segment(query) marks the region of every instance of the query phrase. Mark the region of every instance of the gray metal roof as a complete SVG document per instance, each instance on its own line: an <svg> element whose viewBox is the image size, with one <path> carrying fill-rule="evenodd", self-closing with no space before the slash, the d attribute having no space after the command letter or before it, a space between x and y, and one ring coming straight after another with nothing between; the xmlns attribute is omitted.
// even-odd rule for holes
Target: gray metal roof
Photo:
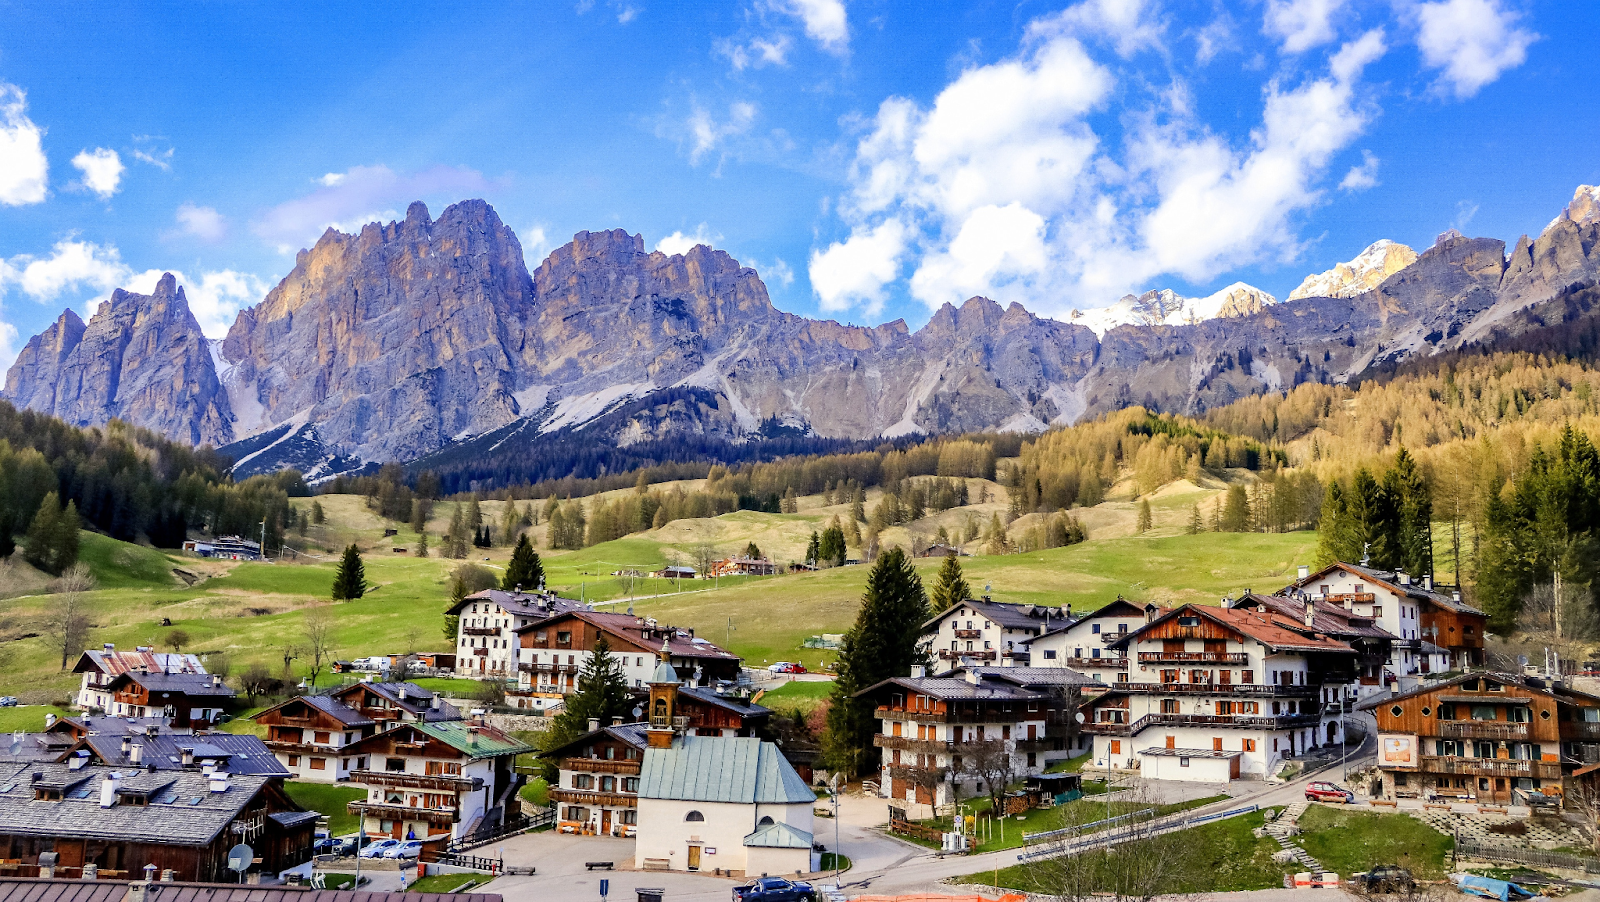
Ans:
<svg viewBox="0 0 1600 902"><path fill-rule="evenodd" d="M856 697L864 696L875 691L880 687L890 684L945 700L979 700L1020 701L1043 699L1044 695L1007 683L986 679L976 685L965 679L949 677L930 677L916 678L904 677L888 679L856 693Z"/></svg>
<svg viewBox="0 0 1600 902"><path fill-rule="evenodd" d="M996 679L1026 688L1046 686L1078 686L1092 684L1092 680L1077 671L1063 667L974 667L969 670L979 674L986 680Z"/></svg>
<svg viewBox="0 0 1600 902"><path fill-rule="evenodd" d="M816 797L775 744L751 737L690 737L680 739L670 749L646 749L643 761L638 798L715 802L777 804L813 803Z"/></svg>
<svg viewBox="0 0 1600 902"><path fill-rule="evenodd" d="M1058 625L1067 625L1071 619L1065 608L1039 605L992 602L969 599L958 603L928 620L923 626L924 631L933 630L939 622L953 615L963 607L971 609L975 616L981 616L1006 628L1037 631L1042 627L1053 628Z"/></svg>
<svg viewBox="0 0 1600 902"><path fill-rule="evenodd" d="M346 726L356 727L373 726L374 722L359 711L337 699L324 695L300 696L301 701L331 716Z"/></svg>
<svg viewBox="0 0 1600 902"><path fill-rule="evenodd" d="M261 776L234 775L226 792L212 792L206 775L188 771L157 774L158 779L172 781L167 788L151 797L149 805L119 805L101 809L99 802L101 779L114 772L156 783L155 779L110 767L90 765L72 773L64 764L30 764L0 765L0 835L63 837L117 841L128 840L179 845L208 844L240 814L271 778ZM35 785L71 783L75 788L58 801L35 800ZM38 784L31 778L34 773L44 774Z"/></svg>
<svg viewBox="0 0 1600 902"><path fill-rule="evenodd" d="M198 770L204 760L218 761L221 769L230 773L280 777L287 777L291 774L277 759L259 736L249 734L208 733L196 735L130 735L130 753L125 755L122 750L123 733L100 733L86 736L82 742L89 747L100 762L113 767L133 767L131 749L136 746L141 748L139 766L164 771L183 770L183 749L193 749L194 763L187 769Z"/></svg>
<svg viewBox="0 0 1600 902"><path fill-rule="evenodd" d="M119 676L109 684L107 688L113 688L123 679L131 680L151 693L179 693L191 697L233 698L236 693L218 678L202 673L146 673L130 671Z"/></svg>
<svg viewBox="0 0 1600 902"><path fill-rule="evenodd" d="M742 844L747 847L802 849L811 849L813 842L813 834L799 829L785 823L777 822L761 828L745 837Z"/></svg>

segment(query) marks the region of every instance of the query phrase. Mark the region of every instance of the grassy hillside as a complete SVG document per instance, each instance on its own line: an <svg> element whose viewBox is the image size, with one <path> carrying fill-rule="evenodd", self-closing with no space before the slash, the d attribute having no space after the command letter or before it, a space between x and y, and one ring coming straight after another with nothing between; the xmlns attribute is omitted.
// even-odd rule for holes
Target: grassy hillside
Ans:
<svg viewBox="0 0 1600 902"><path fill-rule="evenodd" d="M413 556L416 537L405 524L384 523L357 496L319 496L327 523L288 538L305 553L273 564L210 561L83 534L82 558L96 574L100 586L87 596L93 625L88 644L167 646L174 629L189 634L185 652L228 655L234 674L257 662L282 670L282 648L301 642L305 611L329 604L338 617L333 642L337 657L448 648L440 616L448 597L448 575L459 561ZM757 664L796 659L815 669L830 655L799 647L810 635L843 632L853 623L867 569L855 566L789 576L684 582L620 579L617 570L651 571L673 560L692 560L697 547L709 543L720 555L740 551L752 540L780 563L801 558L809 535L849 507L802 497L796 515L739 511L714 518L674 521L665 527L573 552L542 552L550 585L611 610L626 610L695 629ZM1080 545L1027 554L963 559L969 584L999 600L1071 606L1079 612L1107 602L1119 593L1138 600L1215 602L1222 594L1244 588L1274 589L1287 582L1296 563L1308 563L1316 545L1313 533L1183 535L1191 506L1212 498L1225 484L1207 477L1204 485L1177 482L1150 496L1156 528L1135 535L1136 503L1128 486L1113 486L1105 503L1078 512L1092 539ZM0 694L65 689L78 681L60 669L60 651L49 642L48 616L58 603L46 578L15 558L0 602ZM353 542L363 550L371 589L363 600L335 605L327 600L334 573L334 550ZM970 516L985 522L1005 504L991 501L937 514L884 532L885 543L909 544L913 531L925 538ZM470 560L493 569L504 568L508 548L474 549ZM440 504L429 527L434 543L446 527L453 505ZM502 502L482 503L485 521L498 525ZM975 499L981 484L993 499L1005 496L998 485L972 479ZM931 582L940 560L917 561L925 582ZM295 659L290 670L304 676L307 662ZM1029 517L1015 521L1013 530L1028 528ZM314 499L293 499L296 507L309 507Z"/></svg>

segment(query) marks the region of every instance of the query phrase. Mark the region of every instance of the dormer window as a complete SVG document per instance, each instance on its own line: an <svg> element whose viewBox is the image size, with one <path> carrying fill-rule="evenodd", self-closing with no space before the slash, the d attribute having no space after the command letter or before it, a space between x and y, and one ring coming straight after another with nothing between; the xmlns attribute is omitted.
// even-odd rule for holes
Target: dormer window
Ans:
<svg viewBox="0 0 1600 902"><path fill-rule="evenodd" d="M1196 616L1184 616L1179 618L1178 622L1180 626L1191 627L1198 626L1200 622L1200 618Z"/></svg>

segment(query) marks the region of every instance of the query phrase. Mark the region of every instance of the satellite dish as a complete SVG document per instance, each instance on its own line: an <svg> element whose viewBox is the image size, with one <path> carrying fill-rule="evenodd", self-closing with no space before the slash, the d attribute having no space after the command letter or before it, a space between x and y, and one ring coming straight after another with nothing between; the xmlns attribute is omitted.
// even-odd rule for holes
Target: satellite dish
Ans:
<svg viewBox="0 0 1600 902"><path fill-rule="evenodd" d="M1081 724L1085 722L1085 718L1083 712L1077 712L1074 716L1077 723Z"/></svg>
<svg viewBox="0 0 1600 902"><path fill-rule="evenodd" d="M247 871L253 863L254 855L253 849L248 844L240 843L231 848L228 853L227 865L229 869L241 874Z"/></svg>

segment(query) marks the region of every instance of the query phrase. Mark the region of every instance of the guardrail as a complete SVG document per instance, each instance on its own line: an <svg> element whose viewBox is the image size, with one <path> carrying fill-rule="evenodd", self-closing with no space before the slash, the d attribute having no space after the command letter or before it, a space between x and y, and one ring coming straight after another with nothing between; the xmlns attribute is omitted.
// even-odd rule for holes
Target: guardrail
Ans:
<svg viewBox="0 0 1600 902"><path fill-rule="evenodd" d="M1136 818L1153 813L1155 809L1146 809L1070 828L1036 834L1024 834L1025 848L1017 857L1021 861L1061 853L1069 853L1100 845L1114 845L1139 837L1171 832L1256 811L1259 806L1249 805L1220 812L1183 819L1181 813L1145 821L1129 822ZM1104 836L1084 836L1084 832L1091 828L1115 828L1128 823L1130 828L1120 833L1114 832Z"/></svg>

